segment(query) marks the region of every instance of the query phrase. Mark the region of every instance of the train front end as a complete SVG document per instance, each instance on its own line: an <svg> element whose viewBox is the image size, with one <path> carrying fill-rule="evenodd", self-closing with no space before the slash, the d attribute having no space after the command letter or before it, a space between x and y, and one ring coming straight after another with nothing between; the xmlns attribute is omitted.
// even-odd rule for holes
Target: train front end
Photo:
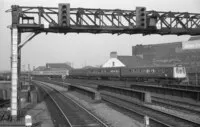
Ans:
<svg viewBox="0 0 200 127"><path fill-rule="evenodd" d="M187 75L186 72L186 68L184 66L178 65L176 66L174 66L173 69L173 76L176 80L177 79L181 80L186 79Z"/></svg>

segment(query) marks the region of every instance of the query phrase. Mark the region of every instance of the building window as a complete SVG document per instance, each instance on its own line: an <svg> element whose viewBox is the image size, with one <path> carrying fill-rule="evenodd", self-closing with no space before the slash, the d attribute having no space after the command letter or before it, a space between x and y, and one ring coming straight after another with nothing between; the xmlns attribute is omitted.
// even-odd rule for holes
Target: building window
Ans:
<svg viewBox="0 0 200 127"><path fill-rule="evenodd" d="M115 62L112 62L112 66L114 67L115 66Z"/></svg>

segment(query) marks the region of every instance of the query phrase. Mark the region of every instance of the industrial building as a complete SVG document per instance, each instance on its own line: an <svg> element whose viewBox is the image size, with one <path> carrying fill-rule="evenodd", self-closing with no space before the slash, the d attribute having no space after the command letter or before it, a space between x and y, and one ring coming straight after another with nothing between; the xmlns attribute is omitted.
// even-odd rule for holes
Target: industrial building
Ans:
<svg viewBox="0 0 200 127"><path fill-rule="evenodd" d="M188 41L182 42L178 42L159 44L141 45L137 45L132 47L132 55L134 56L138 56L144 60L148 60L149 61L154 65L174 64L182 64L186 66L187 67L196 66L200 66L200 36L196 37L191 37Z"/></svg>

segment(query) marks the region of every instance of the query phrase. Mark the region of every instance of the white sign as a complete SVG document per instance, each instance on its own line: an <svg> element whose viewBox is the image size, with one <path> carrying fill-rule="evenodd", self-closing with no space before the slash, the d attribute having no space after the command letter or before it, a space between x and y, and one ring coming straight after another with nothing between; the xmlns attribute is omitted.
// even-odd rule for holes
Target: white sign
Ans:
<svg viewBox="0 0 200 127"><path fill-rule="evenodd" d="M188 41L182 42L182 48L183 50L194 49L200 49L200 40L196 40L192 41Z"/></svg>
<svg viewBox="0 0 200 127"><path fill-rule="evenodd" d="M147 116L144 117L146 127L149 126L149 117Z"/></svg>
<svg viewBox="0 0 200 127"><path fill-rule="evenodd" d="M25 126L29 126L28 127L32 126L32 117L30 115L26 115L25 118Z"/></svg>

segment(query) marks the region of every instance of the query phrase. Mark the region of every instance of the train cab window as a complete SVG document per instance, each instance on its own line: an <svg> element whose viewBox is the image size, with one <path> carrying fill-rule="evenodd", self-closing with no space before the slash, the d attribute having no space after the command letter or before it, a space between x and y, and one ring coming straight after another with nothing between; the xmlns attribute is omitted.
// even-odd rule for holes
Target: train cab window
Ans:
<svg viewBox="0 0 200 127"><path fill-rule="evenodd" d="M155 73L155 69L151 69L151 73Z"/></svg>
<svg viewBox="0 0 200 127"><path fill-rule="evenodd" d="M179 73L179 69L177 68L176 67L176 72Z"/></svg>
<svg viewBox="0 0 200 127"><path fill-rule="evenodd" d="M183 68L181 67L176 67L176 72L179 73L183 73Z"/></svg>
<svg viewBox="0 0 200 127"><path fill-rule="evenodd" d="M185 68L183 66L183 72L185 75L186 71Z"/></svg>

